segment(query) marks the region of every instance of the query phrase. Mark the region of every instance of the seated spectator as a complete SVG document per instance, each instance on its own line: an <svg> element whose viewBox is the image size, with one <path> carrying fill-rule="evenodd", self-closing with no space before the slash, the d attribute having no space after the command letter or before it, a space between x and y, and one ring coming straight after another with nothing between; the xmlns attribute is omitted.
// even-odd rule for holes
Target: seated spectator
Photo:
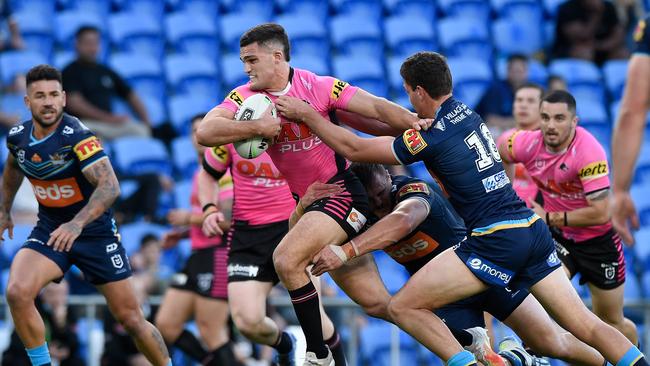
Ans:
<svg viewBox="0 0 650 366"><path fill-rule="evenodd" d="M83 26L76 32L76 43L77 59L64 68L62 73L63 79L63 87L67 94L67 102L66 111L82 119L86 125L98 135L106 140L128 135L150 136L150 122L147 111L142 101L126 82L114 71L107 66L98 62L98 55L100 47L100 33L97 28L90 26ZM133 121L129 115L119 115L112 112L112 100L115 96L126 100L141 121Z"/></svg>
<svg viewBox="0 0 650 366"><path fill-rule="evenodd" d="M133 281L138 293L143 294L145 298L141 299L141 303L146 303L148 295L162 295L165 285L159 276L159 265L161 258L161 250L162 244L159 238L153 234L146 234L141 240L139 251L132 255L129 259L133 272Z"/></svg>
<svg viewBox="0 0 650 366"><path fill-rule="evenodd" d="M556 58L576 58L588 60L597 63L600 67L606 60L625 58L630 54L625 45L625 32L624 25L620 22L615 6L610 1L598 0L569 0L560 5L558 9L555 42L552 55Z"/></svg>
<svg viewBox="0 0 650 366"><path fill-rule="evenodd" d="M528 81L528 58L524 55L514 54L509 57L507 63L507 71L506 80L494 80L490 87L488 88L477 106L476 111L483 118L494 135L498 136L501 132L514 127L514 121L512 117L512 107L514 99L514 91Z"/></svg>
<svg viewBox="0 0 650 366"><path fill-rule="evenodd" d="M4 37L0 39L0 51L21 49L24 48L24 42L21 35L17 21L13 18L11 14L11 10L9 5L9 1L0 1L0 19L2 22L6 22L9 34L6 40Z"/></svg>
<svg viewBox="0 0 650 366"><path fill-rule="evenodd" d="M554 91L561 90L567 91L568 87L566 81L561 76L557 75L550 75L548 78L547 82L548 86L548 91L549 93Z"/></svg>

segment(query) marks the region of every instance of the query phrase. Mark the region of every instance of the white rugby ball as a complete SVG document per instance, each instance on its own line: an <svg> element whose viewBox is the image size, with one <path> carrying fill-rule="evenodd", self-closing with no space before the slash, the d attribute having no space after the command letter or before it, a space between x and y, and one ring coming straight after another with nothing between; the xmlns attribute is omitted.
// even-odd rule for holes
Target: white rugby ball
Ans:
<svg viewBox="0 0 650 366"><path fill-rule="evenodd" d="M271 108L271 115L277 119L277 111L275 105L267 95L259 93L250 96L243 101L235 115L235 120L244 122L260 118L269 108ZM256 158L268 149L270 143L270 139L260 136L250 138L232 143L238 154L242 157L248 159Z"/></svg>

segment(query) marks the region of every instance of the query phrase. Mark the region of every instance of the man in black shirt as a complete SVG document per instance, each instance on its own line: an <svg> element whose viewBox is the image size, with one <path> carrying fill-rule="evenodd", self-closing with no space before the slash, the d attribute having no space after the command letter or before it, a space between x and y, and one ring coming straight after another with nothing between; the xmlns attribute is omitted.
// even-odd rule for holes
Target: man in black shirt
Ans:
<svg viewBox="0 0 650 366"><path fill-rule="evenodd" d="M63 69L63 85L67 95L67 103L66 110L82 119L87 126L97 134L106 139L111 139L122 136L129 135L146 136L150 134L150 122L146 108L139 97L117 73L105 65L98 63L97 58L100 46L100 33L97 28L90 26L83 26L76 32L76 41L77 59ZM114 97L125 99L142 122L133 121L130 116L113 113L111 104Z"/></svg>

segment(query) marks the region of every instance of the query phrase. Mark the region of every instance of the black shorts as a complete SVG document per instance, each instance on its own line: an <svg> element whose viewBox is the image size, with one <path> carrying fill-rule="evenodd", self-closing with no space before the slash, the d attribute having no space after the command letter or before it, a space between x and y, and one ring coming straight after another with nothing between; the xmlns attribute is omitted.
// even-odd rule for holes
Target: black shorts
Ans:
<svg viewBox="0 0 650 366"><path fill-rule="evenodd" d="M184 267L181 272L176 273L171 280L170 286L177 289L193 292L201 296L216 299L227 299L227 275L226 266L228 254L228 248L225 246L214 246L197 250L193 250Z"/></svg>
<svg viewBox="0 0 650 366"><path fill-rule="evenodd" d="M244 281L253 280L263 282L270 282L277 285L279 278L275 270L273 260L273 252L288 231L288 220L284 221L261 225L250 225L244 221L235 221L226 236L228 245L230 249L227 271L228 275L228 282Z"/></svg>
<svg viewBox="0 0 650 366"><path fill-rule="evenodd" d="M348 240L357 235L365 225L370 212L368 196L365 189L360 181L352 171L349 169L332 177L327 183L340 185L345 190L335 196L330 197L316 201L305 209L305 212L316 211L322 212L333 218L346 232L348 236Z"/></svg>
<svg viewBox="0 0 650 366"><path fill-rule="evenodd" d="M618 234L612 229L605 234L582 242L577 242L564 238L554 230L553 235L556 242L556 247L558 255L561 260L570 273L572 277L578 273L581 275L579 284L590 283L601 289L613 289L618 287L625 282L626 265L621 240Z"/></svg>

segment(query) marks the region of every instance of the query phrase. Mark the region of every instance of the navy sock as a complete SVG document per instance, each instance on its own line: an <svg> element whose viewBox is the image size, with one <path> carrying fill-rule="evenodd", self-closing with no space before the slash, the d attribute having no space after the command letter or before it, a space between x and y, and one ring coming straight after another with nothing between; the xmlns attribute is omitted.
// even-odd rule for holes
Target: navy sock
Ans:
<svg viewBox="0 0 650 366"><path fill-rule="evenodd" d="M450 327L449 328L452 334L455 338L460 344L461 346L465 347L470 346L473 342L473 337L470 333L463 329L458 329Z"/></svg>
<svg viewBox="0 0 650 366"><path fill-rule="evenodd" d="M296 315L306 337L307 351L312 352L320 359L327 357L328 351L323 339L322 332L322 326L319 308L319 301L318 292L311 281L302 287L289 292Z"/></svg>
<svg viewBox="0 0 650 366"><path fill-rule="evenodd" d="M329 348L332 353L336 366L343 366L347 365L347 360L346 362L345 353L341 341L339 333L335 329L333 334L330 338L325 341Z"/></svg>
<svg viewBox="0 0 650 366"><path fill-rule="evenodd" d="M293 347L293 343L288 333L283 331L282 331L279 336L277 342L276 340L276 344L271 347L275 348L278 352L278 353L285 354L290 353Z"/></svg>
<svg viewBox="0 0 650 366"><path fill-rule="evenodd" d="M190 332L184 329L182 332L173 344L176 347L193 359L200 362L204 360L208 356L208 352L203 346L197 338Z"/></svg>

